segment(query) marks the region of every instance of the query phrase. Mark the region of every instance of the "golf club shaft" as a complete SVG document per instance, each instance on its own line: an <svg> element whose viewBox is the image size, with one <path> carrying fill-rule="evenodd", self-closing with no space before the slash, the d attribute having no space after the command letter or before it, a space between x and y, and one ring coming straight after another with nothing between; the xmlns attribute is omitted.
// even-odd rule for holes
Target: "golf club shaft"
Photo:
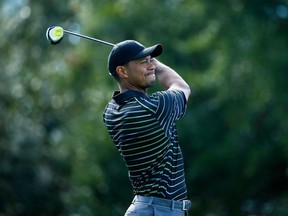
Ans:
<svg viewBox="0 0 288 216"><path fill-rule="evenodd" d="M69 34L80 37L86 39L96 42L111 46L113 47L115 44L114 44L101 40L87 36L77 33L69 31L63 29L63 31Z"/></svg>

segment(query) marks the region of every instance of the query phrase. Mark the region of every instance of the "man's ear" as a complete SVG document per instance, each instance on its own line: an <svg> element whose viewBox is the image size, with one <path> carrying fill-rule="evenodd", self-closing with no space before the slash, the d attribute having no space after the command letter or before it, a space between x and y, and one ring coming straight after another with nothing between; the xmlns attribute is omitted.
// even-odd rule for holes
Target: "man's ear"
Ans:
<svg viewBox="0 0 288 216"><path fill-rule="evenodd" d="M117 66L116 71L119 77L122 78L127 78L128 76L128 75L124 67L125 66Z"/></svg>

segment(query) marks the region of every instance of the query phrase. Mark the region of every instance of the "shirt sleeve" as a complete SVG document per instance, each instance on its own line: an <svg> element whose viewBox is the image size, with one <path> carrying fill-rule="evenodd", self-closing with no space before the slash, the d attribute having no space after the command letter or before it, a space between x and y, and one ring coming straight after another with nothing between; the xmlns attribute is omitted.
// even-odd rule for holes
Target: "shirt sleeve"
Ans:
<svg viewBox="0 0 288 216"><path fill-rule="evenodd" d="M158 105L155 113L158 119L158 120L163 127L167 129L174 125L176 121L182 118L185 114L187 110L187 106L185 97L184 93L180 90L169 90L167 91L163 91L156 93L158 98Z"/></svg>

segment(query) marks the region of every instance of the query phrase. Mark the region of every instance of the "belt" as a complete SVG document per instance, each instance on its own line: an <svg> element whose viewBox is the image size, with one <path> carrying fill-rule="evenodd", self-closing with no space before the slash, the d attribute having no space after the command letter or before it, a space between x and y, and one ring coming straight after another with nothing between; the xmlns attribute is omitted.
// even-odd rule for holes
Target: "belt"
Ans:
<svg viewBox="0 0 288 216"><path fill-rule="evenodd" d="M137 202L143 202L143 203L159 205L173 208L174 206L174 209L182 209L180 210L186 211L190 209L191 205L191 201L189 200L184 200L180 201L172 200L161 198L150 196L144 196L136 195L134 198L132 203Z"/></svg>

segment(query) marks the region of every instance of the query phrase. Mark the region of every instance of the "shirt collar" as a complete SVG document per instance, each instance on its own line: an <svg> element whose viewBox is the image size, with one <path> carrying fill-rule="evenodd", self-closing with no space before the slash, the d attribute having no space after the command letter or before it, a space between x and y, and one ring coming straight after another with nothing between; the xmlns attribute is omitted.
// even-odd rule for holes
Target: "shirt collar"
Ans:
<svg viewBox="0 0 288 216"><path fill-rule="evenodd" d="M131 90L127 90L127 91L120 93L120 91L116 91L113 93L113 97L112 97L116 102L118 104L122 104L130 99L134 97L146 97L148 96L144 93L137 91Z"/></svg>

